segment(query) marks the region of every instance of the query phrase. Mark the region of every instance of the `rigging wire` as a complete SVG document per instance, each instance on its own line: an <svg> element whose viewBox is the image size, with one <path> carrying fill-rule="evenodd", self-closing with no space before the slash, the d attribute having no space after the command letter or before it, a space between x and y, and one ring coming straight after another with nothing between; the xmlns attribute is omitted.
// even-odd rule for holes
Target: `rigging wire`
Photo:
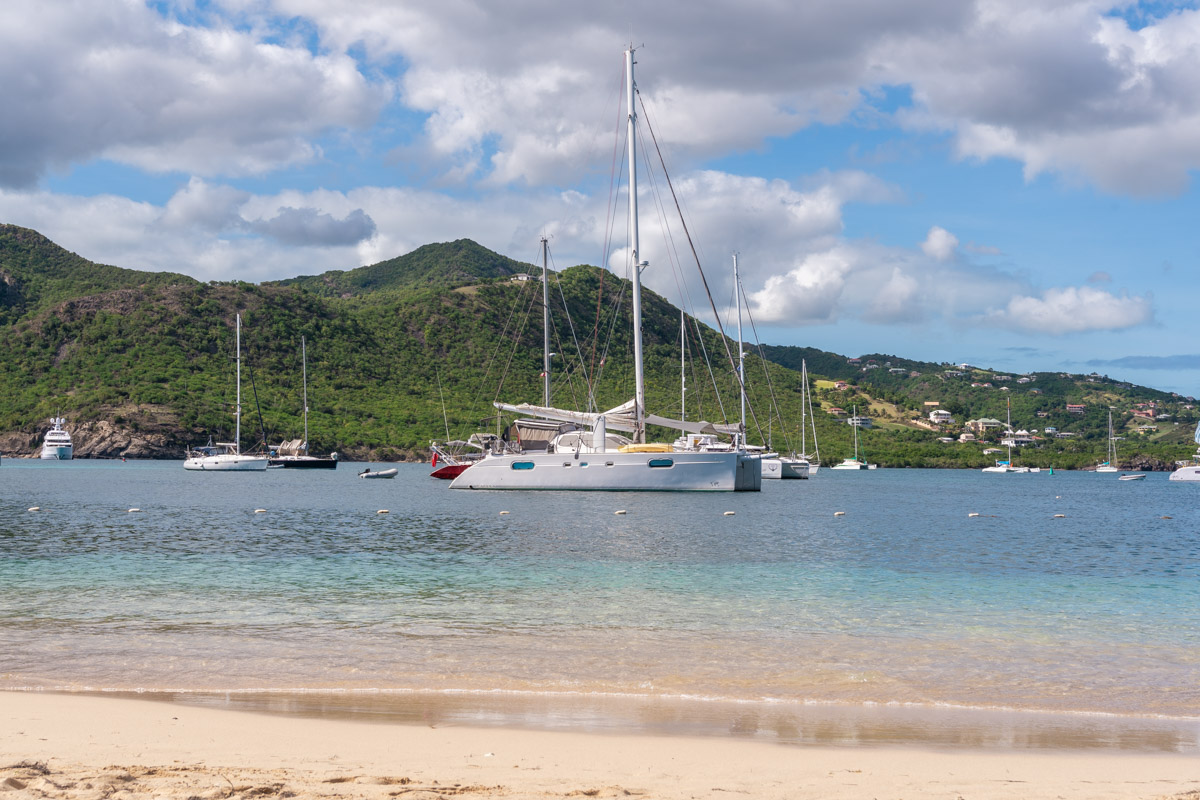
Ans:
<svg viewBox="0 0 1200 800"><path fill-rule="evenodd" d="M725 334L702 266L695 245L683 216L678 197L669 175L665 171L664 161L664 176L680 217L680 221L692 253L719 330L729 363L737 374L741 391L745 391L744 380L737 368L729 343L729 338ZM647 118L646 125L660 160L663 160L662 152L647 113L639 90L638 99ZM756 426L761 428L758 423L756 414L751 404L750 412ZM742 347L740 341L737 346Z"/></svg>

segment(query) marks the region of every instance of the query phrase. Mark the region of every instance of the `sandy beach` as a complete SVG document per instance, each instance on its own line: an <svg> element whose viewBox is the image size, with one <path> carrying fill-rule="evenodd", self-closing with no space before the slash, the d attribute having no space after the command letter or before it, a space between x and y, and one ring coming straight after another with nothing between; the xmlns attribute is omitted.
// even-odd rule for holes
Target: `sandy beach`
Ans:
<svg viewBox="0 0 1200 800"><path fill-rule="evenodd" d="M0 692L0 789L4 797L80 799L195 798L426 798L460 796L487 798L602 797L701 798L916 798L1200 798L1200 761L1193 756L1113 751L934 750L899 747L802 747L711 738L640 736L438 727L261 714L209 709L147 700L76 694Z"/></svg>

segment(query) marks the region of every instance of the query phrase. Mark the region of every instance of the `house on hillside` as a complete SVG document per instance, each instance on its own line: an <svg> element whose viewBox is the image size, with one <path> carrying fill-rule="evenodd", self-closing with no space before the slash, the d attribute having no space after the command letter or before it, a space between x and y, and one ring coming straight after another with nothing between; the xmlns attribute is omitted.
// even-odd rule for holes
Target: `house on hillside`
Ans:
<svg viewBox="0 0 1200 800"><path fill-rule="evenodd" d="M1086 409L1086 404L1070 404L1069 402L1066 406L1066 410L1068 413L1079 414L1081 415L1085 413Z"/></svg>
<svg viewBox="0 0 1200 800"><path fill-rule="evenodd" d="M1006 427L1004 423L998 420L989 418L980 418L980 419L968 421L965 425L969 430L977 435L982 435L988 430Z"/></svg>
<svg viewBox="0 0 1200 800"><path fill-rule="evenodd" d="M929 412L929 421L938 425L950 424L954 421L950 412L943 409L937 409Z"/></svg>

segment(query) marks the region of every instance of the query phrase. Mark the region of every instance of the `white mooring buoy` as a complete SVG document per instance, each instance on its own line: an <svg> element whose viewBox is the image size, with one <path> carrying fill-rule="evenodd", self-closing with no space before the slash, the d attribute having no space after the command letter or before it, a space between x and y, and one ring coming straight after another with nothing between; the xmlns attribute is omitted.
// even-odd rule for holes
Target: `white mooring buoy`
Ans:
<svg viewBox="0 0 1200 800"><path fill-rule="evenodd" d="M973 517L977 517L980 516L978 512L969 512L968 515L969 518Z"/></svg>
<svg viewBox="0 0 1200 800"><path fill-rule="evenodd" d="M255 510L254 508L254 513L266 513L266 509L262 508L256 508Z"/></svg>
<svg viewBox="0 0 1200 800"><path fill-rule="evenodd" d="M618 510L613 513L616 515L626 515L627 511L623 509L622 510Z"/></svg>
<svg viewBox="0 0 1200 800"><path fill-rule="evenodd" d="M141 509L136 507L128 509L128 513L136 513L141 511Z"/></svg>
<svg viewBox="0 0 1200 800"><path fill-rule="evenodd" d="M842 511L835 511L833 516L844 516L846 512Z"/></svg>
<svg viewBox="0 0 1200 800"><path fill-rule="evenodd" d="M390 510L386 509L381 509L376 512L377 515L388 514Z"/></svg>
<svg viewBox="0 0 1200 800"><path fill-rule="evenodd" d="M29 513L30 512L37 512L41 510L41 508L37 506L35 506L28 508Z"/></svg>

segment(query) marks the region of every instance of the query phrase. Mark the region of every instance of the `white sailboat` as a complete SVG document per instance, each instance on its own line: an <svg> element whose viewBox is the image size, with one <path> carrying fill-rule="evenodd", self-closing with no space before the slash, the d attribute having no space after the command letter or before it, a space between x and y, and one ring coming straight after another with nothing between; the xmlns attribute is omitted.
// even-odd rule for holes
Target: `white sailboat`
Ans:
<svg viewBox="0 0 1200 800"><path fill-rule="evenodd" d="M1106 456L1106 460L1095 467L1095 472L1102 473L1115 473L1119 471L1116 465L1116 440L1114 434L1112 420L1112 413L1110 408L1108 414L1108 436Z"/></svg>
<svg viewBox="0 0 1200 800"><path fill-rule="evenodd" d="M993 466L983 468L981 471L985 473L997 473L1001 474L1022 473L1030 473L1031 469L1027 467L1017 467L1012 464L1012 437L1014 436L1011 423L1011 403L1009 400L1007 410L1007 430L1006 434L1007 438L1008 459L1003 461L997 460Z"/></svg>
<svg viewBox="0 0 1200 800"><path fill-rule="evenodd" d="M711 423L671 420L646 413L643 364L641 272L648 264L642 260L638 230L635 86L633 73L635 49L631 47L625 52L629 173L629 208L635 395L631 401L603 413L571 411L544 406L493 404L499 409L566 423L566 429L549 441L544 452L489 454L472 464L452 481L451 489L606 491L759 491L761 487L761 462L744 449L744 427L738 433L737 446L728 450L702 449L679 452L670 444L645 443L646 425L662 425L702 436L722 432ZM611 433L609 429L630 432L632 437Z"/></svg>
<svg viewBox="0 0 1200 800"><path fill-rule="evenodd" d="M815 425L815 417L812 412L811 399L811 390L806 365L806 360L802 358L802 370L801 423L800 427L801 439L801 450L797 457L808 462L808 473L810 477L816 474L820 466L819 447ZM805 420L806 414L812 431L814 443L814 451L811 455L807 449Z"/></svg>
<svg viewBox="0 0 1200 800"><path fill-rule="evenodd" d="M874 468L874 465L869 465L866 461L859 459L858 436L858 424L852 424L854 443L854 456L845 460L829 468L835 470L861 470ZM853 416L857 418L856 405L853 409Z"/></svg>
<svg viewBox="0 0 1200 800"><path fill-rule="evenodd" d="M240 366L240 335L241 321L239 313L236 318L236 378L235 435L234 442L210 444L189 450L183 466L186 470L201 471L266 471L269 463L267 456L242 454L240 450L240 419L241 415Z"/></svg>
<svg viewBox="0 0 1200 800"><path fill-rule="evenodd" d="M1200 448L1193 457L1190 463L1179 462L1178 468L1171 473L1168 479L1171 481L1200 481ZM1194 436L1194 440L1199 447L1200 445L1200 424L1198 424Z"/></svg>

